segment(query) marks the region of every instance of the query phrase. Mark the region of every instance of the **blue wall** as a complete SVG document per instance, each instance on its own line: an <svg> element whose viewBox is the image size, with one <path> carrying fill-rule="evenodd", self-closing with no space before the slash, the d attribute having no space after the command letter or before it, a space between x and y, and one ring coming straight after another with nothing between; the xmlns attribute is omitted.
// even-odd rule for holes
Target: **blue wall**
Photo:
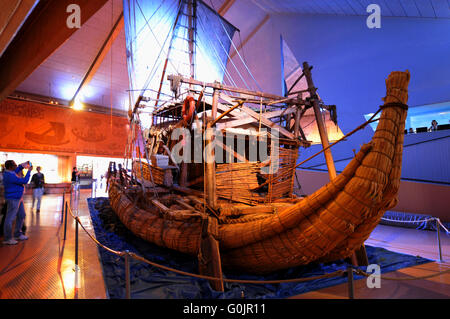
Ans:
<svg viewBox="0 0 450 319"><path fill-rule="evenodd" d="M405 136L403 153L402 168L402 179L421 182L430 182L450 184L450 129L441 131L413 134L409 134ZM301 166L303 168L324 171L328 170L322 157L319 154L318 159L315 163L308 162ZM335 166L337 171L341 172L354 156L337 158L335 155ZM304 152L300 158L306 158ZM315 147L315 151L321 149Z"/></svg>
<svg viewBox="0 0 450 319"><path fill-rule="evenodd" d="M450 20L434 19L381 17L381 29L369 29L366 25L366 17L337 16L277 15L271 17L271 30L263 35L262 31L254 42L261 41L264 37L265 42L277 47L280 33L296 56L299 63L307 61L314 66L312 73L317 90L326 104L337 104L339 126L345 134L365 121L364 114L375 112L382 103L381 99L385 94L385 80L391 71L408 69L412 75L409 90L409 105L411 106L450 101ZM417 178L431 180L440 174L445 176L439 180L450 181L448 169L436 174L436 167L448 166L448 155L438 153L450 147L450 139L443 139L438 143L427 144L427 152L432 152L436 158L441 158L444 162L435 163L434 171L428 174L426 164L418 169ZM358 151L360 146L371 139L374 130L369 127L332 149L333 155L336 160L347 158L353 155L353 150ZM417 157L417 153L413 156L404 155L404 167L415 167L411 162ZM304 159L318 150L318 146L302 151L300 160ZM281 88L274 90L275 81L264 81L267 90L281 92ZM322 154L310 162L307 166L325 162ZM273 69L271 77L279 80L279 71ZM415 178L414 169L408 169L408 178ZM279 55L272 57L273 63L279 65ZM258 52L252 52L252 58L257 60ZM430 151L430 145L438 145L435 150Z"/></svg>

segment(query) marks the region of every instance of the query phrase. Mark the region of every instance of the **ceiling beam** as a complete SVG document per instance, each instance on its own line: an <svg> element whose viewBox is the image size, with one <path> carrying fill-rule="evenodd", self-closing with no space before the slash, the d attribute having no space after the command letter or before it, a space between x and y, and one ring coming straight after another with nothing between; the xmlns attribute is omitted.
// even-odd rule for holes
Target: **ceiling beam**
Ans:
<svg viewBox="0 0 450 319"><path fill-rule="evenodd" d="M107 0L48 0L46 1L40 1L29 16L0 59L0 101L7 97L22 82L78 29L67 27L67 21L73 12L67 12L68 5L77 4L80 8L81 26L107 2Z"/></svg>
<svg viewBox="0 0 450 319"><path fill-rule="evenodd" d="M73 104L78 95L84 88L88 86L89 83L92 79L102 63L107 54L110 50L115 40L124 27L124 17L122 11L119 17L102 45L93 61L86 73L78 88L75 93L72 99L70 100L69 105Z"/></svg>
<svg viewBox="0 0 450 319"><path fill-rule="evenodd" d="M246 38L237 48L230 56L230 60L231 59L238 53L236 52L240 51L246 44L261 28L269 19L270 18L269 14L267 14Z"/></svg>
<svg viewBox="0 0 450 319"><path fill-rule="evenodd" d="M2 2L2 9L0 13L0 57L4 51L12 40L24 22L33 9L36 4L37 4L38 0L25 0L23 1L19 0L11 1L12 0Z"/></svg>
<svg viewBox="0 0 450 319"><path fill-rule="evenodd" d="M221 14L222 18L226 13L232 6L234 4L235 0L226 0L219 9L218 12L220 16Z"/></svg>

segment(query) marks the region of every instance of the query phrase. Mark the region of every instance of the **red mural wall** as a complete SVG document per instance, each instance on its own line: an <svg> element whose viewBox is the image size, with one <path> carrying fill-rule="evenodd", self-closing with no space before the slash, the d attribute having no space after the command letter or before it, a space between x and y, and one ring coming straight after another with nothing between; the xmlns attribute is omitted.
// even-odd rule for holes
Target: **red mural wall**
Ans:
<svg viewBox="0 0 450 319"><path fill-rule="evenodd" d="M47 105L33 102L10 99L5 99L0 104L0 148L9 150L28 151L38 151L44 153L69 153L81 155L86 155L116 157L123 157L128 135L128 122L126 118L90 112L77 111L67 108Z"/></svg>

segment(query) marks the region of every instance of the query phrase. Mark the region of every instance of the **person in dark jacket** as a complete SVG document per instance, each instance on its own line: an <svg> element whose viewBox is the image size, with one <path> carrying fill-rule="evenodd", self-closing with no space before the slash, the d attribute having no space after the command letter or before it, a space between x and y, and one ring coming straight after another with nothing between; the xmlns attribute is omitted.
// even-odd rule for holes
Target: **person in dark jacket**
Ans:
<svg viewBox="0 0 450 319"><path fill-rule="evenodd" d="M6 170L3 175L4 193L5 199L7 206L7 210L5 218L4 231L4 239L3 244L14 245L18 243L18 240L26 240L29 238L23 234L22 227L26 216L23 201L23 197L25 186L30 179L30 175L33 167L27 162L18 166L14 161L9 160L5 162ZM27 174L23 177L19 177L18 175L24 168L28 169ZM14 234L12 226L15 219L15 225Z"/></svg>
<svg viewBox="0 0 450 319"><path fill-rule="evenodd" d="M71 180L72 184L74 184L79 181L79 177L80 173L75 166L74 168L73 166L72 176Z"/></svg>
<svg viewBox="0 0 450 319"><path fill-rule="evenodd" d="M37 201L36 206L36 213L40 213L41 200L44 193L44 190L45 178L43 173L41 173L41 168L39 165L36 169L37 173L34 174L31 179L31 183L33 191L32 204L32 210L34 207L35 201Z"/></svg>

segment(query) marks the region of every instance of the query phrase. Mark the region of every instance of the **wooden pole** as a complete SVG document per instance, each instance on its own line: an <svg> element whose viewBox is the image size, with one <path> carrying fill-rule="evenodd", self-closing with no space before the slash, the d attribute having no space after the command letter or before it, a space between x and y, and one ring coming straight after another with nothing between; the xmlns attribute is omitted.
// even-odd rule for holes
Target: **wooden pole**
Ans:
<svg viewBox="0 0 450 319"><path fill-rule="evenodd" d="M190 74L191 78L195 78L195 44L196 20L195 22L196 16L196 2L191 0L189 0L188 3L188 35L189 41L188 45L189 49L189 54Z"/></svg>
<svg viewBox="0 0 450 319"><path fill-rule="evenodd" d="M294 134L295 138L298 138L299 134L300 122L301 112L298 108L295 114L295 119L294 130Z"/></svg>
<svg viewBox="0 0 450 319"><path fill-rule="evenodd" d="M257 91L253 91L249 90L221 84L217 82L213 83L206 83L198 80L182 77L178 79L183 83L194 85L198 85L204 87L209 87L222 90L233 92L255 96L271 99L278 100L284 100L287 98L282 96ZM168 75L167 80L174 80L174 75Z"/></svg>
<svg viewBox="0 0 450 319"><path fill-rule="evenodd" d="M172 44L174 40L174 39L173 35L171 39L170 41L168 50L163 69L161 77L160 83L155 102L155 106L157 106L161 92L164 79L166 71L170 53L172 48ZM177 14L177 16L173 25L172 30L173 34L176 27L183 8L183 6L181 6Z"/></svg>
<svg viewBox="0 0 450 319"><path fill-rule="evenodd" d="M211 125L212 127L215 123L215 121L217 117L217 109L219 97L219 91L218 89L214 89L213 93L212 110L212 121L213 121ZM219 118L221 118L220 116Z"/></svg>
<svg viewBox="0 0 450 319"><path fill-rule="evenodd" d="M206 187L207 195L206 193L207 202L209 206L215 209L217 205L216 186L216 179L215 160L214 137L212 123L214 123L216 113L217 115L218 93L219 93L217 89L215 89L213 94L212 111L212 117L211 121L207 124L206 137L205 153L206 167ZM210 156L209 158L206 156Z"/></svg>
<svg viewBox="0 0 450 319"><path fill-rule="evenodd" d="M222 272L220 251L218 239L218 223L216 218L210 216L202 215L202 224L201 239L198 256L200 274L219 278L216 280L209 280L211 286L214 290L224 292L223 276Z"/></svg>
<svg viewBox="0 0 450 319"><path fill-rule="evenodd" d="M313 82L311 75L311 68L306 61L303 64L303 71L305 75L308 85L309 90L313 105L313 108L321 140L324 149L326 149L324 152L326 162L330 179L331 180L337 176L335 167L331 151L328 147L329 147L329 142L325 126L322 117L319 106L318 99L316 93L316 89Z"/></svg>
<svg viewBox="0 0 450 319"><path fill-rule="evenodd" d="M240 102L232 107L228 110L223 113L218 117L217 118L213 115L214 120L212 121L211 126L213 126L224 117L233 111L233 110L242 105L242 104L241 100ZM215 110L217 114L217 106ZM214 105L214 101L213 99L213 103ZM253 121L253 118L252 119Z"/></svg>

